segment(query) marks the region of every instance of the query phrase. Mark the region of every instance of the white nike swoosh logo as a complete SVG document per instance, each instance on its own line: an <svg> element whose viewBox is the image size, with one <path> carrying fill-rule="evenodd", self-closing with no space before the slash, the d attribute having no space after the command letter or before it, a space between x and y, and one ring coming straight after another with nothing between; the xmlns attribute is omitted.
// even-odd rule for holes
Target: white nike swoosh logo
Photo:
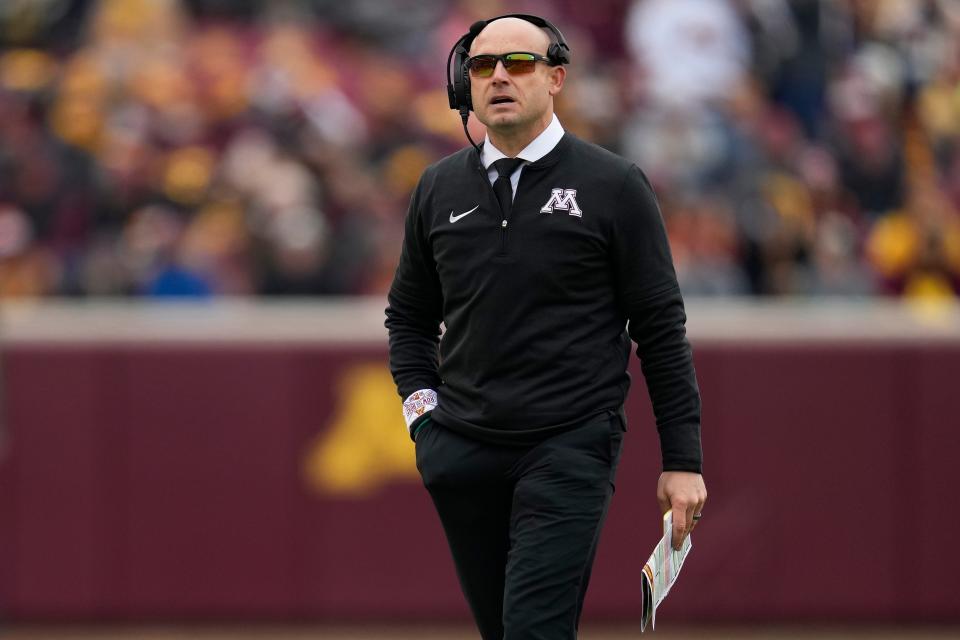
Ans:
<svg viewBox="0 0 960 640"><path fill-rule="evenodd" d="M451 211L449 219L451 223L455 223L460 219L472 213L478 209L480 205L474 206L474 208L456 216L455 217L452 211Z"/></svg>

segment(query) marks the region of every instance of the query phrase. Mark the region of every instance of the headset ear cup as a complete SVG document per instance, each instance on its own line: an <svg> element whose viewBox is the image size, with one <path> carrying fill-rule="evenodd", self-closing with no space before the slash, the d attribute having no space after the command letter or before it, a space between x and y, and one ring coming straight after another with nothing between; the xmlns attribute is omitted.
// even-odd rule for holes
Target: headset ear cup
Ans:
<svg viewBox="0 0 960 640"><path fill-rule="evenodd" d="M554 64L568 64L570 61L569 54L565 48L558 43L552 43L548 49L548 59Z"/></svg>
<svg viewBox="0 0 960 640"><path fill-rule="evenodd" d="M559 62L558 55L559 55L558 46L556 43L551 43L548 49L547 53L547 57L551 63L555 65Z"/></svg>
<svg viewBox="0 0 960 640"><path fill-rule="evenodd" d="M457 48L454 63L455 64L453 76L454 80L454 89L456 104L451 106L456 109L460 109L464 106L469 106L469 80L466 73L465 64L467 53L466 49L461 46Z"/></svg>
<svg viewBox="0 0 960 640"><path fill-rule="evenodd" d="M471 88L469 76L464 68L460 73L460 92L458 98L458 108L460 109L467 108L468 110L472 110L472 103Z"/></svg>
<svg viewBox="0 0 960 640"><path fill-rule="evenodd" d="M451 109L456 109L458 108L456 96L456 92L452 84L448 84L447 87L448 99L449 105Z"/></svg>

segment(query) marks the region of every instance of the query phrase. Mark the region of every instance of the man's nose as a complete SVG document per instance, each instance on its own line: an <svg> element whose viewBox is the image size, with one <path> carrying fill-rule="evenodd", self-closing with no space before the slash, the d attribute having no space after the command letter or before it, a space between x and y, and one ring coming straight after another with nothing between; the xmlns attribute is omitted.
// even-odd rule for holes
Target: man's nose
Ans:
<svg viewBox="0 0 960 640"><path fill-rule="evenodd" d="M509 77L509 73L506 70L502 60L498 60L493 73L491 79L495 81L505 81Z"/></svg>

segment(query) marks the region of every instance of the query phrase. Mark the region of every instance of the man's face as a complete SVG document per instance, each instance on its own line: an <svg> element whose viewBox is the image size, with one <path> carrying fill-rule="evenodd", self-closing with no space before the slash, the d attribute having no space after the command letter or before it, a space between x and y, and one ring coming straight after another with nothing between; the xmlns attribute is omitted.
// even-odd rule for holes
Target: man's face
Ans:
<svg viewBox="0 0 960 640"><path fill-rule="evenodd" d="M490 77L480 77L469 71L474 112L478 119L489 128L506 132L512 129L521 129L538 121L545 121L552 112L552 98L562 87L565 70L560 66L553 67L544 62L537 62L532 72L510 74L504 67L503 62L498 62ZM517 52L535 53L545 57L550 43L549 37L541 29L521 19L505 18L491 23L476 37L470 49L471 56Z"/></svg>

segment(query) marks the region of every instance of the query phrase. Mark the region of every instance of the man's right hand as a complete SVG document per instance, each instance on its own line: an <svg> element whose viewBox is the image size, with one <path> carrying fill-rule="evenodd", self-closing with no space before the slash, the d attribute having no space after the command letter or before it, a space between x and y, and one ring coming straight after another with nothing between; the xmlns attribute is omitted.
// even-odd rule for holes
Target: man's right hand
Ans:
<svg viewBox="0 0 960 640"><path fill-rule="evenodd" d="M662 513L673 510L673 531L672 542L674 550L679 550L686 537L696 525L707 497L705 485L701 474L693 472L679 471L666 471L660 474L657 490L657 497Z"/></svg>

